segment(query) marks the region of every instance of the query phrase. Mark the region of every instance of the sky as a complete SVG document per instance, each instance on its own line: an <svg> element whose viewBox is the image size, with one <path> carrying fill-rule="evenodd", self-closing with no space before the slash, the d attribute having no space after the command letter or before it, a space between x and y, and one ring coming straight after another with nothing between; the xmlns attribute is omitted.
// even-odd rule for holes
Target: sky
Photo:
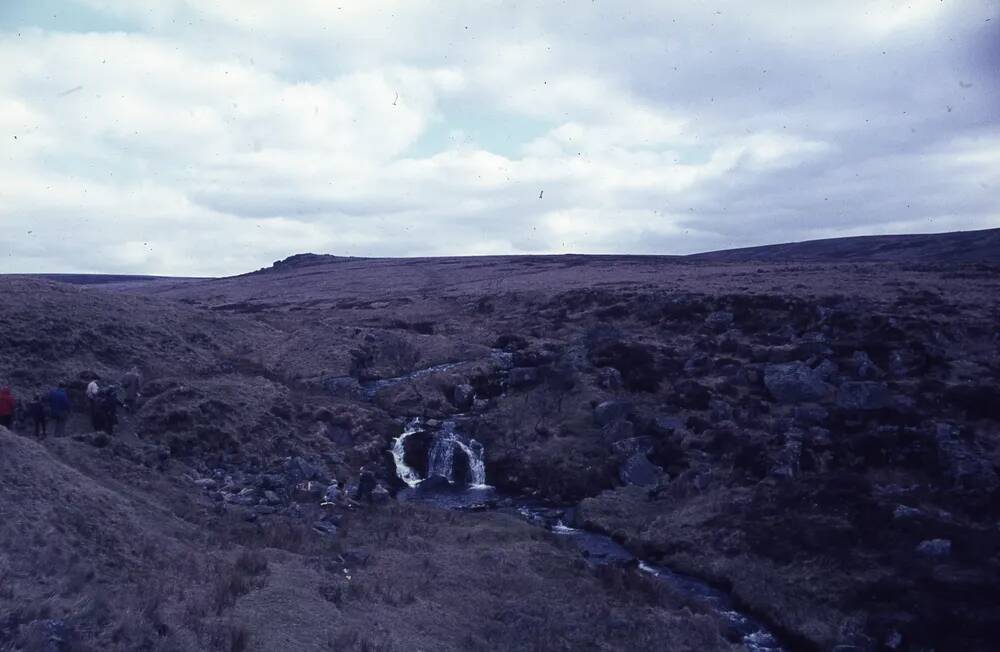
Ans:
<svg viewBox="0 0 1000 652"><path fill-rule="evenodd" d="M302 251L360 257L562 253L676 254L808 239L867 234L938 232L1000 227L1000 0L841 0L837 2L608 0L454 2L446 0L0 0L0 269L0 273L74 272L216 276L247 272Z"/></svg>

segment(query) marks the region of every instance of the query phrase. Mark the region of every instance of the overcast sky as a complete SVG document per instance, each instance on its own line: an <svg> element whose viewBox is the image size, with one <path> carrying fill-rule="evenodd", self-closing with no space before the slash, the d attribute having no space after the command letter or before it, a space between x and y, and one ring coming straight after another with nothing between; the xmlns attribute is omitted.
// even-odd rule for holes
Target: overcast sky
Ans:
<svg viewBox="0 0 1000 652"><path fill-rule="evenodd" d="M467 255L501 253L680 253L842 235L960 230L1000 227L1000 13L998 0L948 0L800 2L760 1L569 0L562 2L292 0L0 0L0 272L91 272L214 275L241 273L301 251L362 256Z"/></svg>

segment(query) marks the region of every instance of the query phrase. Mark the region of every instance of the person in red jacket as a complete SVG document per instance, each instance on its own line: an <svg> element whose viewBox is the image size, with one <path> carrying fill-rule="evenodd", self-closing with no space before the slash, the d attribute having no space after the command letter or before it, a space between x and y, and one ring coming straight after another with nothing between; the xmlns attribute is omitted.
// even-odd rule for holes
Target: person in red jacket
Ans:
<svg viewBox="0 0 1000 652"><path fill-rule="evenodd" d="M0 391L0 425L10 429L16 409L16 401L11 392L10 387L3 387Z"/></svg>

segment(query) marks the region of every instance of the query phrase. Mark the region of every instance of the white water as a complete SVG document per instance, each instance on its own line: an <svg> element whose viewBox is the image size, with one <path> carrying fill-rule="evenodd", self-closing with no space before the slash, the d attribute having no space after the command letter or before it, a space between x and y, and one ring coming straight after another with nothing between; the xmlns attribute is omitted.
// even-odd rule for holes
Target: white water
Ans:
<svg viewBox="0 0 1000 652"><path fill-rule="evenodd" d="M451 482L455 481L454 462L454 455L456 448L464 452L469 462L469 480L473 487L487 487L483 445L475 440L465 443L454 430L454 422L446 422L435 438L428 456L428 476L439 475ZM422 480L418 473L405 463L405 439L421 430L419 418L408 423L403 433L394 440L392 451L398 477L411 487L416 487Z"/></svg>
<svg viewBox="0 0 1000 652"><path fill-rule="evenodd" d="M403 433L394 440L392 452L398 477L410 487L415 487L421 480L417 472L410 467L405 462L405 449L404 445L405 439L419 431L420 422L417 418L408 423Z"/></svg>

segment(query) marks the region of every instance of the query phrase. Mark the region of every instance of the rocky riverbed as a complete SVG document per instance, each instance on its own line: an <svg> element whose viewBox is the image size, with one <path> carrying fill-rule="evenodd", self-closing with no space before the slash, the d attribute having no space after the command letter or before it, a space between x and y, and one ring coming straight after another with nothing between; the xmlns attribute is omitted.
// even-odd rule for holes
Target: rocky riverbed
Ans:
<svg viewBox="0 0 1000 652"><path fill-rule="evenodd" d="M1000 378L1000 274L992 265L690 263L667 259L558 257L362 261L313 257L234 279L71 286L29 278L6 278L0 375L23 398L63 380L79 408L87 381L116 379L135 363L146 378L140 407L111 438L90 432L82 412L72 417L66 438L33 441L24 430L0 433L3 534L0 642L15 649L360 649L747 649L749 632L734 625L734 613L773 635L758 644L793 650L989 650L1000 633L1000 497L997 394ZM607 542L629 563L597 564L573 542L583 537ZM454 496L448 510L413 498L423 480ZM344 501L363 469L375 477L371 503ZM558 509L533 526L516 512L517 501ZM477 484L480 495L455 490Z"/></svg>

